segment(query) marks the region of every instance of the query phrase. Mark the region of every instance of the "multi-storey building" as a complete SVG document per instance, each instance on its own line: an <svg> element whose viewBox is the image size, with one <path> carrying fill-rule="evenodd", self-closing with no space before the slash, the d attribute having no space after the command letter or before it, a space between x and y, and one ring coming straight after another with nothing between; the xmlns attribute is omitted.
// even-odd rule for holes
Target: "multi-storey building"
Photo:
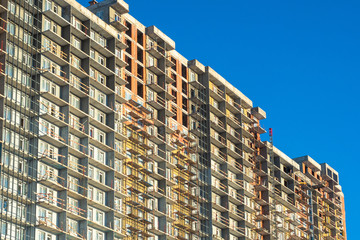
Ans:
<svg viewBox="0 0 360 240"><path fill-rule="evenodd" d="M220 239L233 240L258 239L346 239L344 201L337 172L326 164L320 165L308 156L292 159L273 146L271 142L262 142L259 135L267 132L259 125L266 113L212 69L195 60L188 61L175 50L175 42L154 26L146 27L130 15L128 5L121 0L93 1L88 9L73 0L0 0L0 110L1 149L0 226L2 239L34 239L38 240L85 239L91 240L134 239L162 240L167 239Z"/></svg>

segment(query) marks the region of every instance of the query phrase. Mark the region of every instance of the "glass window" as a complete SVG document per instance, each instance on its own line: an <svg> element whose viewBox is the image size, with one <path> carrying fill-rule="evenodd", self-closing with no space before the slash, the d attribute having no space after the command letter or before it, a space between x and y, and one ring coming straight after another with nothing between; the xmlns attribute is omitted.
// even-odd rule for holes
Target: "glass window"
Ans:
<svg viewBox="0 0 360 240"><path fill-rule="evenodd" d="M51 8L51 1L50 0L46 0L45 2L45 6L44 11L52 9Z"/></svg>
<svg viewBox="0 0 360 240"><path fill-rule="evenodd" d="M104 99L106 99L106 95L105 94L99 93L99 97L98 101L103 104L106 104L106 100Z"/></svg>
<svg viewBox="0 0 360 240"><path fill-rule="evenodd" d="M45 18L44 21L44 31L49 30L51 27L51 21L49 19Z"/></svg>

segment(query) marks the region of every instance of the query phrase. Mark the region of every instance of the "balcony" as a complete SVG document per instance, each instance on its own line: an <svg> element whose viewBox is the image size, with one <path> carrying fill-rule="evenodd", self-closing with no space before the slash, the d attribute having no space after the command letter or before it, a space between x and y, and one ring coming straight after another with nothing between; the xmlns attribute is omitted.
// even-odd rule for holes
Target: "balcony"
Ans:
<svg viewBox="0 0 360 240"><path fill-rule="evenodd" d="M38 181L47 186L57 191L62 191L66 189L66 182L65 178L59 176L54 174L54 172L52 171L47 170L42 174L39 173L38 177Z"/></svg>
<svg viewBox="0 0 360 240"><path fill-rule="evenodd" d="M164 75L165 75L164 71L161 70L158 66L154 65L151 65L147 67L150 71L159 76Z"/></svg>
<svg viewBox="0 0 360 240"><path fill-rule="evenodd" d="M70 42L57 33L56 33L50 29L46 30L45 30L41 33L44 35L55 42L59 45L61 46L70 45Z"/></svg>
<svg viewBox="0 0 360 240"><path fill-rule="evenodd" d="M157 95L155 95L153 99L148 99L148 104L152 106L153 107L158 110L161 110L167 107L165 106L167 105L165 100Z"/></svg>
<svg viewBox="0 0 360 240"><path fill-rule="evenodd" d="M62 212L66 209L65 205L65 201L63 199L54 197L52 194L40 193L35 193L36 199L37 199L36 201L38 205L46 208L58 213Z"/></svg>
<svg viewBox="0 0 360 240"><path fill-rule="evenodd" d="M40 105L44 106L46 109L46 111L40 111L40 117L60 127L64 127L68 125L67 124L65 121L65 114L61 112L56 110L53 106L49 105L46 105L44 102L40 101Z"/></svg>
<svg viewBox="0 0 360 240"><path fill-rule="evenodd" d="M70 25L70 22L69 22L61 16L60 17L59 13L54 12L53 9L46 9L48 10L44 10L43 13L44 15L53 20L62 27Z"/></svg>
<svg viewBox="0 0 360 240"><path fill-rule="evenodd" d="M267 133L266 132L266 130L259 125L261 124L255 123L253 127L254 131L255 131L259 134Z"/></svg>
<svg viewBox="0 0 360 240"><path fill-rule="evenodd" d="M220 90L218 87L213 84L210 84L209 88L210 90L210 96L214 98L216 100L220 102L221 102L225 101L225 95L224 91Z"/></svg>
<svg viewBox="0 0 360 240"><path fill-rule="evenodd" d="M245 236L245 228L244 228L237 226L235 225L237 224L233 224L229 226L230 233L236 236L243 237Z"/></svg>
<svg viewBox="0 0 360 240"><path fill-rule="evenodd" d="M70 66L71 73L81 78L88 78L89 76L87 72L83 69L81 65L74 61L73 59L74 58L70 59L70 64L71 68Z"/></svg>
<svg viewBox="0 0 360 240"><path fill-rule="evenodd" d="M269 205L269 200L267 196L263 195L263 193L261 192L256 192L256 194L254 198L255 203L256 203L261 206Z"/></svg>
<svg viewBox="0 0 360 240"><path fill-rule="evenodd" d="M237 114L241 112L242 108L240 104L231 99L227 98L226 103L226 105L227 109L228 109L233 113Z"/></svg>
<svg viewBox="0 0 360 240"><path fill-rule="evenodd" d="M159 46L155 43L148 43L146 47L146 50L153 56L158 59L165 58L165 52L163 48Z"/></svg>
<svg viewBox="0 0 360 240"><path fill-rule="evenodd" d="M54 234L66 234L66 233L63 228L58 227L56 223L52 222L51 218L38 216L36 223L36 225L38 228Z"/></svg>
<svg viewBox="0 0 360 240"><path fill-rule="evenodd" d="M89 34L90 32L88 28L78 20L76 20L71 23L73 24L70 24L72 30L72 34L76 36L78 38L82 40L85 40L89 38Z"/></svg>
<svg viewBox="0 0 360 240"><path fill-rule="evenodd" d="M211 152L211 158L215 160L220 163L228 162L227 161L227 157L226 153L222 152L221 150L217 150L217 151L212 149Z"/></svg>
<svg viewBox="0 0 360 240"><path fill-rule="evenodd" d="M128 193L127 189L123 186L121 186L115 183L114 189L113 189L115 193L115 197L121 198L125 198L129 196ZM125 208L124 209L125 211Z"/></svg>
<svg viewBox="0 0 360 240"><path fill-rule="evenodd" d="M225 137L224 137L219 134L214 134L214 133L210 135L211 137L211 143L212 143L219 148L225 148L226 146L226 141Z"/></svg>
<svg viewBox="0 0 360 240"><path fill-rule="evenodd" d="M238 221L245 221L245 215L244 211L241 210L236 207L235 207L231 209L230 209L229 213L229 217Z"/></svg>
<svg viewBox="0 0 360 240"><path fill-rule="evenodd" d="M215 103L211 103L209 104L210 108L210 111L215 115L218 117L222 117L226 115L225 114L222 109L219 108L219 106L214 104Z"/></svg>
<svg viewBox="0 0 360 240"><path fill-rule="evenodd" d="M114 10L121 14L128 13L129 11L129 5L123 0L115 0L117 1L112 1L114 2L111 6Z"/></svg>
<svg viewBox="0 0 360 240"><path fill-rule="evenodd" d="M257 182L256 180L255 186L255 190L258 191L264 191L269 190L269 185L267 180L258 180Z"/></svg>
<svg viewBox="0 0 360 240"><path fill-rule="evenodd" d="M165 226L162 230L160 227L153 224L149 226L149 232L153 233L159 236L163 236L167 234L166 233L165 230L166 232Z"/></svg>
<svg viewBox="0 0 360 240"><path fill-rule="evenodd" d="M39 69L40 72L45 78L50 79L55 83L59 85L60 86L64 86L68 85L68 79L66 74L67 73L63 71L58 67L54 65L50 65L49 67Z"/></svg>
<svg viewBox="0 0 360 240"><path fill-rule="evenodd" d="M240 163L234 160L229 160L228 163L228 169L232 171L232 172L239 173L243 173L243 165Z"/></svg>
<svg viewBox="0 0 360 240"><path fill-rule="evenodd" d="M50 129L48 129L44 126L42 126L44 129L44 131L40 130L39 129L39 133L38 137L43 140L49 143L58 148L66 147L67 145L66 140L57 134L54 130ZM40 127L42 125L39 121L39 123Z"/></svg>
<svg viewBox="0 0 360 240"><path fill-rule="evenodd" d="M41 90L40 95L53 103L54 103L59 107L67 106L69 104L66 101L57 96L50 92L50 90L46 91L42 91Z"/></svg>
<svg viewBox="0 0 360 240"><path fill-rule="evenodd" d="M226 185L218 181L219 182L213 182L212 187L213 188L211 188L213 192L217 193L218 195L223 196L228 194L228 189Z"/></svg>
<svg viewBox="0 0 360 240"><path fill-rule="evenodd" d="M226 172L221 170L220 168L212 165L211 167L211 171L212 175L213 175L219 179L222 180L227 179L228 177Z"/></svg>
<svg viewBox="0 0 360 240"><path fill-rule="evenodd" d="M232 144L233 145L229 145L228 143L227 149L227 153L232 157L235 159L243 159L244 157L243 151L238 147Z"/></svg>
<svg viewBox="0 0 360 240"><path fill-rule="evenodd" d="M241 120L246 123L248 124L252 124L253 122L253 118L252 120L251 115L247 110L243 110L243 109L239 112L241 112Z"/></svg>
<svg viewBox="0 0 360 240"><path fill-rule="evenodd" d="M244 137L251 138L253 138L254 137L252 133L251 132L251 127L245 124L241 124L238 126L241 126L241 129Z"/></svg>
<svg viewBox="0 0 360 240"><path fill-rule="evenodd" d="M158 80L154 79L147 79L146 83L148 84L146 85L155 91L159 93L160 92L164 92L165 90L164 86L162 86L160 85Z"/></svg>
<svg viewBox="0 0 360 240"><path fill-rule="evenodd" d="M54 44L49 45L51 46L44 46L40 49L42 54L54 62L61 66L64 66L69 64L68 59L68 55L62 51L57 48Z"/></svg>
<svg viewBox="0 0 360 240"><path fill-rule="evenodd" d="M229 220L226 218L220 215L214 215L212 216L213 224L221 228L228 228L229 226Z"/></svg>
<svg viewBox="0 0 360 240"><path fill-rule="evenodd" d="M228 121L227 122L229 125L235 129L239 128L239 126L242 126L241 122L238 118L233 115L228 113L226 116Z"/></svg>
<svg viewBox="0 0 360 240"><path fill-rule="evenodd" d="M274 189L275 193L278 197L277 199L286 207L293 211L298 211L297 207L294 204L294 200L287 194L283 192L279 189L275 187Z"/></svg>
<svg viewBox="0 0 360 240"><path fill-rule="evenodd" d="M128 29L124 23L124 19L122 17L116 16L114 18L110 18L110 25L114 26L115 28L121 32L127 31Z"/></svg>

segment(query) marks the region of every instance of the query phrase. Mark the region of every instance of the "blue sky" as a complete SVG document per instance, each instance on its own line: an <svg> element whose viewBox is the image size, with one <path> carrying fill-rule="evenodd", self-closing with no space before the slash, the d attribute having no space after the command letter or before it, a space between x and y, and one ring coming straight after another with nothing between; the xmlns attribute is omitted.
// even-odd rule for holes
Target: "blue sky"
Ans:
<svg viewBox="0 0 360 240"><path fill-rule="evenodd" d="M359 43L360 36L359 25L360 1L307 0L297 1L277 1L259 0L255 1L229 0L184 0L180 1L160 0L125 0L130 6L130 13L146 26L155 25L176 42L176 49L189 60L196 58L202 63L214 69L251 99L255 106L259 106L267 112L268 117L263 123L265 128L272 127L274 132L274 144L291 157L309 155L319 162L326 162L340 173L340 182L344 190L347 216L348 239L356 239L356 219L360 214L360 208L356 207L360 198L360 190L352 191L351 187L357 184L359 167L359 156L355 153L360 151L360 143L357 132L360 114L359 109L360 50ZM81 1L86 7L88 1Z"/></svg>

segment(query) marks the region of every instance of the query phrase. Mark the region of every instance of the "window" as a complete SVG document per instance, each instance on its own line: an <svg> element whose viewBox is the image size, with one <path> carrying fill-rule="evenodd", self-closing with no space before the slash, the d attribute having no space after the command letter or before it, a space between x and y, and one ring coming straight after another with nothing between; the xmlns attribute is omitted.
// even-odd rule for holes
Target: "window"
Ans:
<svg viewBox="0 0 360 240"><path fill-rule="evenodd" d="M33 24L33 19L31 15L26 11L25 10L24 17L24 21L29 24Z"/></svg>
<svg viewBox="0 0 360 240"><path fill-rule="evenodd" d="M104 57L103 57L99 55L98 57L98 61L101 65L105 65L105 62Z"/></svg>
<svg viewBox="0 0 360 240"><path fill-rule="evenodd" d="M11 2L9 2L9 6L8 7L9 11L13 14L15 14L16 10L16 8L15 3Z"/></svg>
<svg viewBox="0 0 360 240"><path fill-rule="evenodd" d="M81 49L81 40L80 40L75 37L73 37L73 43L74 47L75 47L79 49Z"/></svg>
<svg viewBox="0 0 360 240"><path fill-rule="evenodd" d="M6 71L5 72L9 77L13 78L14 76L14 67L12 65L8 65L7 63L6 67ZM12 98L11 95L12 95L12 91L8 91L8 95L9 93L8 97L11 98Z"/></svg>
<svg viewBox="0 0 360 240"><path fill-rule="evenodd" d="M93 208L90 208L89 206L88 211L88 218L91 222L93 219ZM92 234L92 229L91 231L91 236Z"/></svg>
<svg viewBox="0 0 360 240"><path fill-rule="evenodd" d="M45 6L44 11L52 9L51 8L51 1L50 0L46 0L45 2Z"/></svg>
<svg viewBox="0 0 360 240"><path fill-rule="evenodd" d="M148 73L148 83L154 83L154 74L153 74L149 72Z"/></svg>
<svg viewBox="0 0 360 240"><path fill-rule="evenodd" d="M7 44L7 50L6 48L7 53L11 56L14 56L15 54L15 48L13 44L9 42Z"/></svg>
<svg viewBox="0 0 360 240"><path fill-rule="evenodd" d="M99 93L98 101L103 104L106 104L105 98L106 100L106 95L102 93Z"/></svg>
<svg viewBox="0 0 360 240"><path fill-rule="evenodd" d="M1 228L1 234L3 235L7 235L7 222L3 221L1 223L2 227Z"/></svg>
<svg viewBox="0 0 360 240"><path fill-rule="evenodd" d="M15 33L15 24L14 24L11 22L9 22L7 26L7 30L10 34L14 35Z"/></svg>
<svg viewBox="0 0 360 240"><path fill-rule="evenodd" d="M88 238L89 240L93 240L93 230L92 229L88 229ZM89 219L90 219L90 218L89 217Z"/></svg>
<svg viewBox="0 0 360 240"><path fill-rule="evenodd" d="M105 38L104 38L101 36L99 36L99 44L104 47L106 44L106 42Z"/></svg>
<svg viewBox="0 0 360 240"><path fill-rule="evenodd" d="M196 81L196 76L194 72L190 72L190 82Z"/></svg>
<svg viewBox="0 0 360 240"><path fill-rule="evenodd" d="M80 20L73 16L73 24L75 27L77 29L81 31L82 31L82 24Z"/></svg>
<svg viewBox="0 0 360 240"><path fill-rule="evenodd" d="M97 239L100 240L104 240L104 234L100 232L97 232Z"/></svg>
<svg viewBox="0 0 360 240"><path fill-rule="evenodd" d="M105 84L105 78L102 74L98 74L98 81L103 84Z"/></svg>
<svg viewBox="0 0 360 240"><path fill-rule="evenodd" d="M329 169L327 169L327 175L330 177L332 177L332 171Z"/></svg>
<svg viewBox="0 0 360 240"><path fill-rule="evenodd" d="M92 127L90 127L89 133L90 137L92 137L93 139L94 135L94 128Z"/></svg>
<svg viewBox="0 0 360 240"><path fill-rule="evenodd" d="M88 193L88 197L92 200L93 200L93 196L94 188L93 187L89 187ZM91 218L93 215L91 211L91 213Z"/></svg>
<svg viewBox="0 0 360 240"><path fill-rule="evenodd" d="M81 68L81 63L79 58L78 58L73 55L71 55L71 60L73 61L71 61L73 66L79 69Z"/></svg>
<svg viewBox="0 0 360 240"><path fill-rule="evenodd" d="M104 184L105 182L105 180L104 173L99 171L99 177L98 178L99 182Z"/></svg>
<svg viewBox="0 0 360 240"><path fill-rule="evenodd" d="M94 167L90 166L92 167L89 167L89 177L92 178L94 177Z"/></svg>
<svg viewBox="0 0 360 240"><path fill-rule="evenodd" d="M98 118L98 119L100 122L105 124L105 115L103 113L99 113Z"/></svg>
<svg viewBox="0 0 360 240"><path fill-rule="evenodd" d="M92 107L91 106L89 112L90 116L94 118L95 116L95 109Z"/></svg>
<svg viewBox="0 0 360 240"><path fill-rule="evenodd" d="M52 31L55 33L57 33L58 27L58 25L54 23L53 24Z"/></svg>
<svg viewBox="0 0 360 240"><path fill-rule="evenodd" d="M104 218L104 214L101 212L97 212L97 219L96 219L99 224L103 225Z"/></svg>
<svg viewBox="0 0 360 240"><path fill-rule="evenodd" d="M32 65L32 58L30 54L25 52L23 54L23 59L22 59L24 64L30 66Z"/></svg>
<svg viewBox="0 0 360 240"><path fill-rule="evenodd" d="M90 97L95 98L95 92L94 88L91 87L89 93Z"/></svg>
<svg viewBox="0 0 360 240"><path fill-rule="evenodd" d="M90 51L90 57L94 59L95 59L95 52L92 48Z"/></svg>
<svg viewBox="0 0 360 240"><path fill-rule="evenodd" d="M102 144L103 143L105 142L105 138L104 133L99 133L99 140Z"/></svg>
<svg viewBox="0 0 360 240"><path fill-rule="evenodd" d="M90 77L95 78L95 72L91 67L90 70Z"/></svg>
<svg viewBox="0 0 360 240"><path fill-rule="evenodd" d="M73 95L70 95L70 104L75 107L79 109L80 109L80 98L77 97Z"/></svg>
<svg viewBox="0 0 360 240"><path fill-rule="evenodd" d="M51 21L49 19L45 18L44 21L44 31L49 30L50 30L51 26Z"/></svg>
<svg viewBox="0 0 360 240"><path fill-rule="evenodd" d="M153 57L149 57L149 66L154 66L154 58Z"/></svg>
<svg viewBox="0 0 360 240"><path fill-rule="evenodd" d="M338 175L334 173L333 176L334 181L337 182L338 182Z"/></svg>
<svg viewBox="0 0 360 240"><path fill-rule="evenodd" d="M29 32L25 31L24 32L24 39L23 40L25 44L31 45L32 44L31 39L31 34Z"/></svg>
<svg viewBox="0 0 360 240"><path fill-rule="evenodd" d="M94 158L94 147L90 146L89 149L89 154L91 158Z"/></svg>
<svg viewBox="0 0 360 240"><path fill-rule="evenodd" d="M105 163L105 156L104 152L99 152L99 159L98 160L103 163Z"/></svg>

